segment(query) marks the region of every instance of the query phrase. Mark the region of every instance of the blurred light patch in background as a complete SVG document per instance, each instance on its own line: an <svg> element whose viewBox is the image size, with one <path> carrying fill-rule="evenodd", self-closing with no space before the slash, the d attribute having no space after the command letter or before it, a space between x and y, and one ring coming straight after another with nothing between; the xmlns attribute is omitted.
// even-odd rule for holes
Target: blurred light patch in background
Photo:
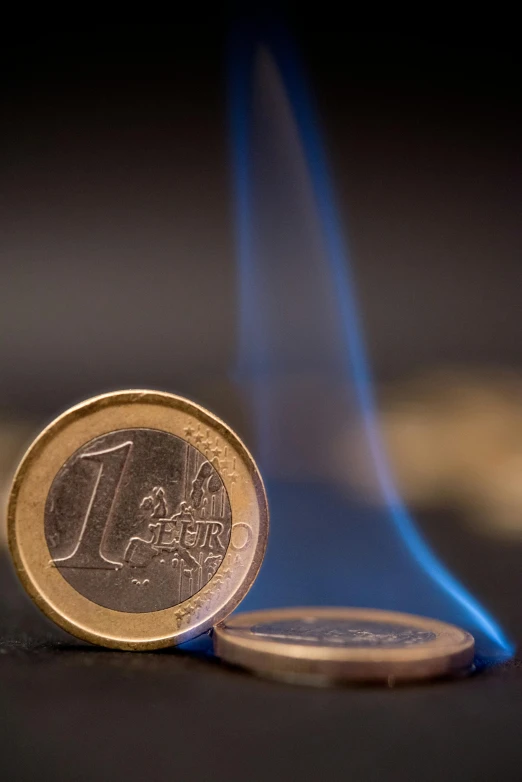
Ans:
<svg viewBox="0 0 522 782"><path fill-rule="evenodd" d="M292 44L277 31L260 40L256 32L242 29L233 40L231 67L231 125L235 183L240 311L238 359L235 376L251 406L251 419L255 425L256 453L267 482L272 514L272 529L267 561L244 608L298 604L343 604L404 610L452 621L470 630L477 639L479 652L487 656L509 657L512 648L497 623L441 563L416 529L395 487L382 444L351 277L317 124ZM357 491L349 475L364 475L365 492Z"/></svg>
<svg viewBox="0 0 522 782"><path fill-rule="evenodd" d="M522 378L516 371L448 367L423 372L388 385L383 389L381 405L381 429L399 490L408 505L421 511L454 509L475 532L516 544L522 541ZM352 482L370 501L373 494L373 480L357 457L358 442L365 434L361 430L358 436L345 444L351 451L354 468L349 477Z"/></svg>

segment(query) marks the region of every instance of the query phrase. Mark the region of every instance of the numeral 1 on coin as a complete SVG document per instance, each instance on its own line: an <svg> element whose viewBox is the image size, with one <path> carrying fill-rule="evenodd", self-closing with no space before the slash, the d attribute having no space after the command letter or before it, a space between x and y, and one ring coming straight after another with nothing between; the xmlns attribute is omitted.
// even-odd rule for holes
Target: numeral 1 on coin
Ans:
<svg viewBox="0 0 522 782"><path fill-rule="evenodd" d="M103 543L107 527L113 508L119 484L133 444L130 440L120 445L110 448L85 454L79 457L90 461L99 466L91 495L76 545L72 553L66 557L54 560L54 564L59 567L103 569L115 569L122 567L122 563L108 558L102 552Z"/></svg>

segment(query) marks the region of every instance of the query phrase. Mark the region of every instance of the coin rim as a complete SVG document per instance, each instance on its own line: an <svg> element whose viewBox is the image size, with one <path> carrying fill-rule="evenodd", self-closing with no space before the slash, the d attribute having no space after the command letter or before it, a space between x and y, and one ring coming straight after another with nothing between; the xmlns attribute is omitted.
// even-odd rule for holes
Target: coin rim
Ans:
<svg viewBox="0 0 522 782"><path fill-rule="evenodd" d="M269 513L266 493L260 473L252 456L235 432L224 422L202 406L178 395L152 390L132 389L101 394L86 400L68 409L54 420L37 436L24 455L14 476L9 497L7 518L9 547L16 570L25 590L46 616L64 629L82 640L107 647L128 650L143 650L160 648L180 644L208 631L217 623L223 620L237 607L252 585L259 571L266 549L269 525ZM45 595L33 582L24 564L23 554L17 532L17 518L23 511L19 505L20 488L35 462L52 442L55 436L70 424L115 405L137 404L157 405L191 415L201 423L210 427L234 447L246 468L247 474L252 481L259 514L259 526L252 559L235 590L213 611L201 621L197 621L193 627L176 629L174 625L174 613L197 596L192 596L181 604L160 611L143 614L131 613L135 617L163 613L161 624L163 630L157 636L130 640L124 638L125 634L110 636L78 624L60 612L60 607L50 602ZM116 612L90 601L71 587L73 591L82 600L87 600L102 611L120 615L123 623L128 612ZM109 433L105 431L94 431L92 438ZM165 616L172 612L172 622L166 621ZM63 458L63 463L72 455L72 451Z"/></svg>
<svg viewBox="0 0 522 782"><path fill-rule="evenodd" d="M228 662L248 668L258 673L272 676L294 674L326 677L335 680L354 680L380 681L392 678L399 680L430 678L463 669L472 663L474 652L474 639L468 632L448 623L411 614L377 609L334 607L305 607L267 610L236 614L214 628L214 647L216 654ZM261 638L249 630L255 624L291 619L303 619L311 616L329 618L346 618L402 624L433 632L436 638L424 643L405 647L370 647L361 648L308 645Z"/></svg>

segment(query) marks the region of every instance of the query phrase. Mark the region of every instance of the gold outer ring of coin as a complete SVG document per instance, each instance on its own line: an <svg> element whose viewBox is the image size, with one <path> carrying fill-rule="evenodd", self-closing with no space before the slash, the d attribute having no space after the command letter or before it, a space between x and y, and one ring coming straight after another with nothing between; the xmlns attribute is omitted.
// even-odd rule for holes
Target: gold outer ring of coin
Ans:
<svg viewBox="0 0 522 782"><path fill-rule="evenodd" d="M179 644L207 631L230 614L241 601L254 581L263 560L268 535L268 509L266 495L260 474L252 457L237 435L221 420L195 403L172 394L145 390L130 390L105 394L88 400L68 410L48 426L33 443L25 455L15 475L8 504L8 531L11 554L22 584L34 601L47 616L64 629L83 640L109 647L127 650L147 650ZM229 545L224 560L214 575L197 594L173 607L146 613L127 613L103 607L83 596L68 583L56 567L50 566L50 554L44 531L44 514L46 499L55 476L70 456L92 439L115 430L134 428L156 429L185 439L184 430L188 425L205 427L228 447L229 456L236 459L236 478L233 482L228 475L219 473L230 499L233 536L236 525L242 525L237 547ZM248 526L248 546L243 542Z"/></svg>
<svg viewBox="0 0 522 782"><path fill-rule="evenodd" d="M214 650L219 657L229 663L243 667L261 676L293 683L323 685L354 682L396 682L435 678L464 671L471 665L474 655L474 639L469 633L457 627L440 621L404 613L372 609L315 607L311 608L286 608L235 614L214 629ZM256 634L250 629L256 625L283 621L308 620L312 618L392 623L433 633L436 639L409 646L337 647L277 641Z"/></svg>

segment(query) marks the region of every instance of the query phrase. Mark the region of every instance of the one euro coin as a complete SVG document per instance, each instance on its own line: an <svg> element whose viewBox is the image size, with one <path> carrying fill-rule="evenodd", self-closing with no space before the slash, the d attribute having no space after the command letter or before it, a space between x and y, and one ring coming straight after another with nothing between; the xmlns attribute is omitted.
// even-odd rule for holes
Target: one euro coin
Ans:
<svg viewBox="0 0 522 782"><path fill-rule="evenodd" d="M474 638L464 630L437 620L396 612L342 607L338 608L288 608L237 614L224 621L214 632L216 654L227 662L244 667L262 676L300 683L321 685L348 682L382 682L390 684L403 681L425 679L462 672L472 663L474 652Z"/></svg>
<svg viewBox="0 0 522 782"><path fill-rule="evenodd" d="M216 416L191 401L165 392L130 390L98 396L70 409L48 426L32 444L18 468L11 491L8 510L8 530L11 553L22 584L43 612L63 628L83 640L119 649L142 650L178 644L202 634L227 617L241 601L257 575L265 551L268 529L268 508L263 484L255 462L237 435Z"/></svg>

